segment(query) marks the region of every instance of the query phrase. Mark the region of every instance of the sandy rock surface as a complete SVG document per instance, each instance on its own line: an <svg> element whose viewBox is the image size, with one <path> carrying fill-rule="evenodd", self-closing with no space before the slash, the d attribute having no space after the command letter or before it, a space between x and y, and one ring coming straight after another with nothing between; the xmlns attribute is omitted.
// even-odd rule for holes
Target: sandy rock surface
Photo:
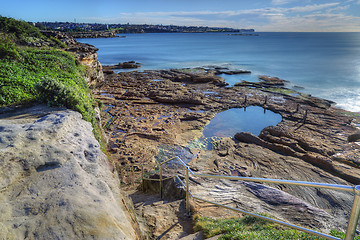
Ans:
<svg viewBox="0 0 360 240"><path fill-rule="evenodd" d="M111 172L111 168L105 155L101 152L99 144L93 136L91 124L83 120L78 112L67 110L54 110L40 105L32 108L15 112L0 115L0 239L136 239L131 219L127 212L122 195L119 189L118 180Z"/></svg>

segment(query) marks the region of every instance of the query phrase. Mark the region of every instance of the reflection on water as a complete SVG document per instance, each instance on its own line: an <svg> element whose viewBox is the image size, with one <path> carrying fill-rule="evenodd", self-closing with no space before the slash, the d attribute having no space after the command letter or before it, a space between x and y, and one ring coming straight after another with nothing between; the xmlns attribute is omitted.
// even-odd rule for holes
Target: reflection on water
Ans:
<svg viewBox="0 0 360 240"><path fill-rule="evenodd" d="M264 111L262 107L253 106L246 108L235 108L224 111L219 113L211 120L209 124L205 126L203 133L205 137L230 137L234 136L238 132L249 132L255 135L259 135L262 129L268 126L275 125L279 123L282 119L281 115L268 110Z"/></svg>

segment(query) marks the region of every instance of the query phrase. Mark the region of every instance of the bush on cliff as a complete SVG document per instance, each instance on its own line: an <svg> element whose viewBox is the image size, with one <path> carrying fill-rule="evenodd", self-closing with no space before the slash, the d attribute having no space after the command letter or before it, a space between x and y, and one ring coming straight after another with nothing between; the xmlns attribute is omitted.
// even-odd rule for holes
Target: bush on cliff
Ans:
<svg viewBox="0 0 360 240"><path fill-rule="evenodd" d="M3 33L0 33L0 59L8 58L9 59L17 59L20 57L15 45L7 35Z"/></svg>
<svg viewBox="0 0 360 240"><path fill-rule="evenodd" d="M69 53L60 50L52 49L22 48L18 50L20 60L8 59L0 59L0 106L6 106L16 104L22 104L32 102L44 102L54 106L65 106L68 108L82 113L84 119L93 123L95 122L93 106L95 102L92 97L89 89L84 77L86 74L86 67L76 64L75 58Z"/></svg>
<svg viewBox="0 0 360 240"><path fill-rule="evenodd" d="M0 16L0 32L5 34L14 42L19 45L34 46L45 46L58 47L56 48L62 47L66 46L60 41L56 39L52 38L48 38L41 33L38 28L24 21Z"/></svg>
<svg viewBox="0 0 360 240"><path fill-rule="evenodd" d="M49 105L54 106L64 106L68 108L82 113L83 119L90 122L94 124L95 116L95 112L92 105L93 103L91 98L89 98L86 89L80 87L76 84L67 84L57 79L45 78L34 86L38 92L40 101L45 102Z"/></svg>
<svg viewBox="0 0 360 240"><path fill-rule="evenodd" d="M40 33L38 29L26 22L0 16L0 107L27 104L34 102L46 103L53 106L65 106L70 109L80 112L85 120L91 122L94 128L94 134L99 140L100 132L96 123L94 108L97 104L92 96L87 83L84 78L87 74L86 67L79 64L71 53L58 49L58 47L63 45L59 40L52 37L48 38ZM40 42L41 47L31 47L36 45L29 44L29 41ZM57 48L49 47L54 44ZM27 46L23 46L24 42Z"/></svg>

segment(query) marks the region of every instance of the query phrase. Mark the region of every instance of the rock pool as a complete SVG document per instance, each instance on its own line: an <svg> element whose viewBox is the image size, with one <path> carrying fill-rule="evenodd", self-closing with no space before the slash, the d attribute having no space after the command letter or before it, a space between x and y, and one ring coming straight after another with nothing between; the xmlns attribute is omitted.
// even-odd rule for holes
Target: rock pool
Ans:
<svg viewBox="0 0 360 240"><path fill-rule="evenodd" d="M249 132L255 135L259 135L262 129L268 126L275 125L279 123L282 119L282 116L269 110L264 111L263 107L254 106L246 108L233 108L219 113L211 120L209 124L204 127L203 133L205 137L230 137L234 136L238 132Z"/></svg>

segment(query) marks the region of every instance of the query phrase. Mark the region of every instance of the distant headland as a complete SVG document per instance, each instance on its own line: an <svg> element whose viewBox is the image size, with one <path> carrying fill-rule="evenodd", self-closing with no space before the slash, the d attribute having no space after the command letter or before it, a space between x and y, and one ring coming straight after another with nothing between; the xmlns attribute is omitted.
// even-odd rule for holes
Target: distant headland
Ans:
<svg viewBox="0 0 360 240"><path fill-rule="evenodd" d="M248 33L252 33L256 31L253 29L238 29L222 27L214 27L192 26L161 25L137 24L111 24L89 23L58 22L38 22L33 24L42 30L56 30L66 32L81 32L104 31L108 31L114 33L179 33L192 33L215 32L231 32Z"/></svg>

